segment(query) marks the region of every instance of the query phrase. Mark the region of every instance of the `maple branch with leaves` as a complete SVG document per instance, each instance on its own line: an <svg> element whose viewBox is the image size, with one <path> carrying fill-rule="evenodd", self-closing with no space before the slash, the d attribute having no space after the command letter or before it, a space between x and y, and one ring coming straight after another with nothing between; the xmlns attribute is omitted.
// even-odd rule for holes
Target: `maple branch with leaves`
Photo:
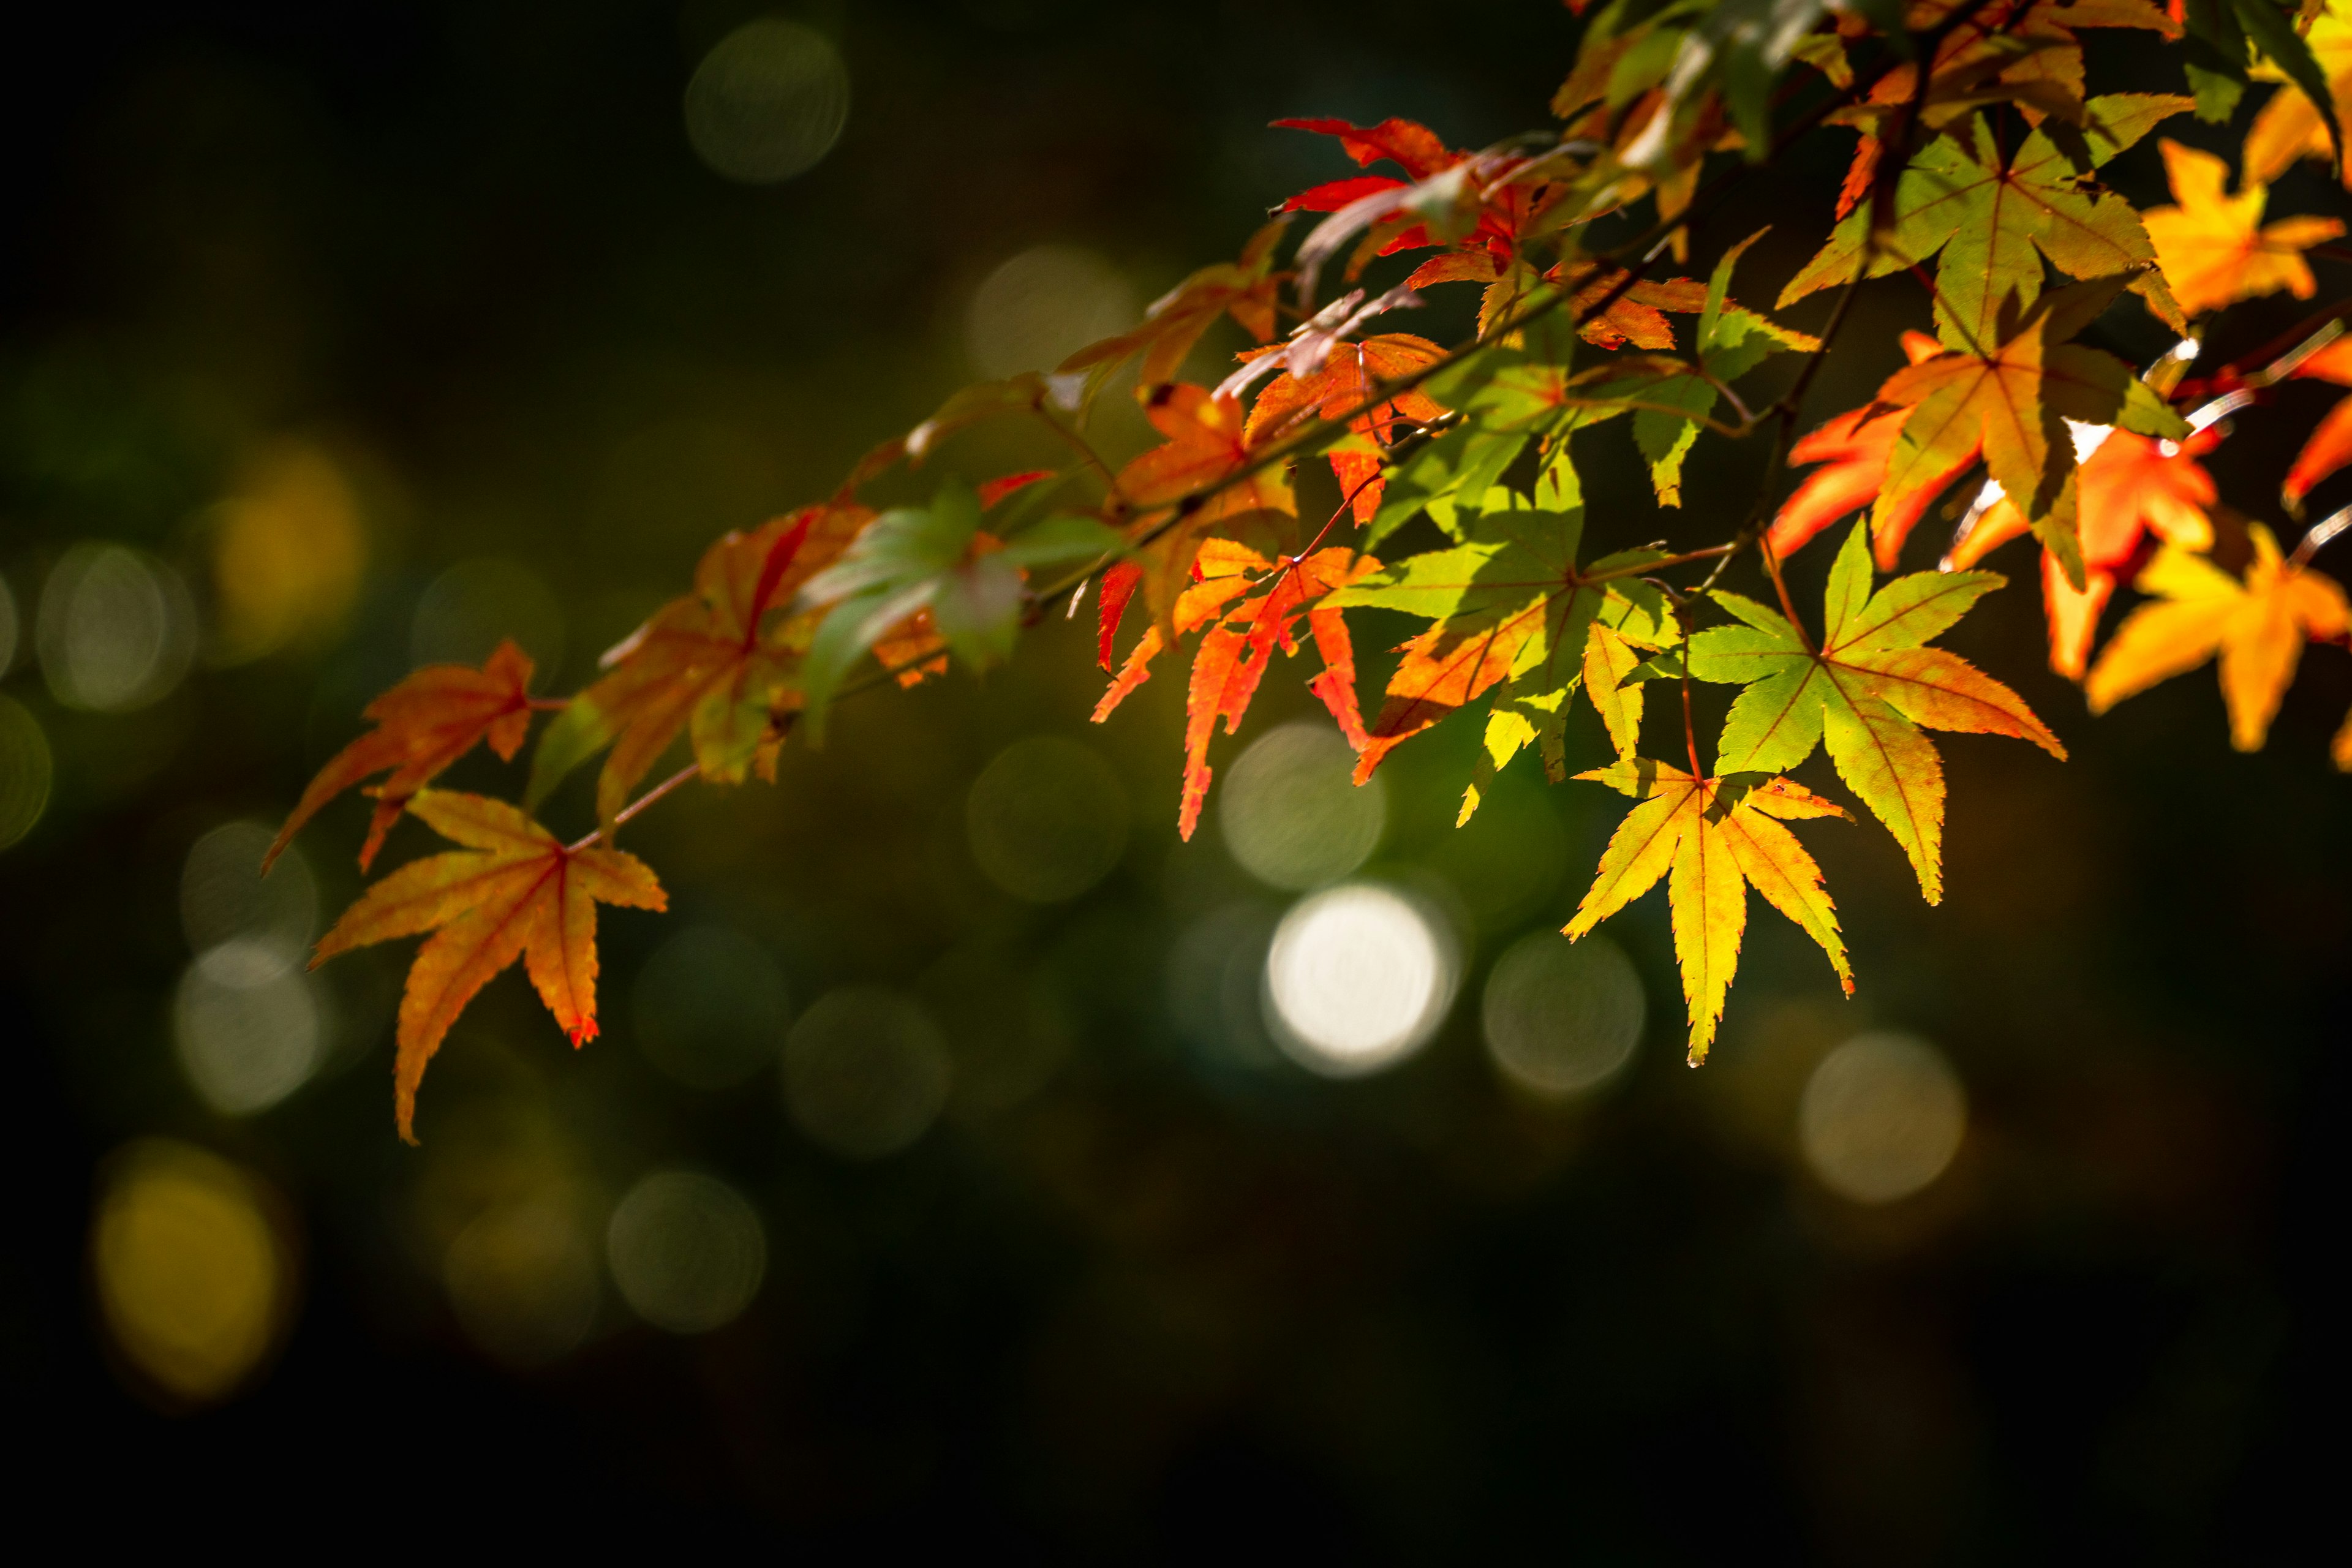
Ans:
<svg viewBox="0 0 2352 1568"><path fill-rule="evenodd" d="M2273 505L2290 520L2352 462L2352 396L2324 416L2271 496L2227 507L2204 461L2238 416L2298 381L2352 386L2352 300L2200 378L2188 374L2219 313L2269 294L2317 295L2309 259L2343 260L2338 216L2265 216L2271 182L2305 157L2341 166L2337 102L2352 102L2352 16L2342 5L2215 0L2177 16L2151 0L1912 0L1905 5L1735 7L1606 8L1587 18L1547 131L1463 151L1412 121L1277 122L1332 141L1359 172L1293 195L1234 259L1192 273L1134 327L1039 372L963 388L916 428L873 449L831 498L714 542L683 595L604 658L599 679L563 700L530 694L531 663L509 643L479 668L421 668L368 706L373 724L312 781L271 855L337 794L374 779L363 869L405 814L460 844L373 883L319 952L428 931L402 1001L395 1085L404 1136L426 1061L479 985L519 958L575 1044L595 1035L595 904L662 905L652 870L614 847L618 830L687 784L773 779L788 742L821 746L834 703L1009 659L1023 631L1097 585L1101 722L1180 645L1192 641L1179 829L1189 838L1213 782L1214 739L1239 731L1274 659L1315 649L1314 692L1370 778L1393 749L1474 707L1485 727L1457 820L1531 746L1555 782L1570 777L1570 711L1590 706L1607 750L1577 777L1631 797L1566 935L1573 940L1665 879L1695 1065L1713 1042L1737 967L1750 888L1815 941L1848 994L1855 983L1823 878L1789 824L1850 814L1791 775L1816 754L1940 899L1946 776L1931 731L2011 736L2063 758L2064 746L2013 689L1935 643L2002 579L1977 564L2026 533L2038 543L2052 668L2082 685L2091 712L2217 658L2235 746L2260 747L2306 645L2352 640L2345 592L2312 559L2352 518L2339 509L2286 551L2252 510ZM1667 277L1738 189L1814 136L1857 137L1822 247L1778 293L1775 310L1836 289L1817 336L1735 298L1734 279L1760 232L1722 248L1707 278ZM1728 537L1586 555L1576 441L1616 420L1631 430L1663 518L1683 516L1683 469L1698 443L1770 436L1752 500ZM1805 406L1872 280L1910 279L1927 321L1871 400L1803 432ZM913 475L969 427L1003 417L1043 423L1073 466L934 485L928 501L877 509L860 498L887 474ZM2157 139L2172 205L2135 206L2110 167L2179 115L2223 124L2255 81L2272 82L2237 162ZM2085 37L2123 28L2194 44L2190 92L2085 93ZM520 806L429 786L478 742L513 761L544 713ZM1419 620L1367 720L1352 640L1367 609ZM1476 286L1476 329L1450 347L1385 325L1432 290ZM1092 411L1127 373L1160 443L1115 462L1091 426ZM2151 318L2177 345L2142 372L2080 339L2112 310ZM570 772L597 758L594 828L567 844L532 819ZM1801 613L1785 563L1846 519L1815 628ZM1684 766L1642 755L1646 690L1676 682ZM1960 523L1933 570L1900 570L1910 534L1948 495ZM1228 319L1252 340L1229 375L1186 379L1207 332ZM1300 466L1321 458L1340 498L1319 528L1299 515ZM1703 747L1693 683L1733 688L1721 727ZM1760 406L1739 388L1769 361L1796 355L1789 381ZM1771 604L1725 585L1752 547ZM1420 259L1382 293L1362 281L1386 257ZM681 742L693 760L647 788L642 781ZM2126 588L2143 596L2102 643L2105 616ZM1282 259L1297 212L1320 220ZM1143 629L1117 651L1139 597ZM2333 752L2352 769L2352 721Z"/></svg>

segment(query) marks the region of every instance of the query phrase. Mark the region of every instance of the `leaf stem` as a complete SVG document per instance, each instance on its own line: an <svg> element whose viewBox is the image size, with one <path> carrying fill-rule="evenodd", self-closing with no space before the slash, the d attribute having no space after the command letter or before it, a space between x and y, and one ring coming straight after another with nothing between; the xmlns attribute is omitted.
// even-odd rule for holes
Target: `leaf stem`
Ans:
<svg viewBox="0 0 2352 1568"><path fill-rule="evenodd" d="M1801 617L1798 615L1788 589L1778 556L1772 549L1768 531L1758 535L1757 545L1783 611L1801 646L1809 656L1814 654L1816 650Z"/></svg>
<svg viewBox="0 0 2352 1568"><path fill-rule="evenodd" d="M690 763L656 784L616 812L611 826L614 832L655 803L680 787L699 773L698 763ZM567 854L579 852L592 847L605 837L605 829L601 826L565 847Z"/></svg>

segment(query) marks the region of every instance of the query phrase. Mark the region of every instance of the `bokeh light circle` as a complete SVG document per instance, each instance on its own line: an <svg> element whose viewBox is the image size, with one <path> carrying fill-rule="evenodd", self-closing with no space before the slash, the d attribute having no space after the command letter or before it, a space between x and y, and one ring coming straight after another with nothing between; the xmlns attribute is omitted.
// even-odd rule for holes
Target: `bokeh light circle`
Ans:
<svg viewBox="0 0 2352 1568"><path fill-rule="evenodd" d="M1228 851L1249 874L1275 887L1299 891L1336 882L1360 868L1377 847L1386 823L1385 786L1377 775L1360 787L1350 781L1356 757L1345 740L1327 724L1304 720L1272 730L1254 742L1229 769L1223 786L1219 822Z"/></svg>
<svg viewBox="0 0 2352 1568"><path fill-rule="evenodd" d="M503 639L510 637L534 662L537 680L543 684L561 670L566 643L564 613L555 595L537 574L513 562L487 558L457 563L437 576L419 599L412 621L410 650L413 665L452 663L480 666Z"/></svg>
<svg viewBox="0 0 2352 1568"><path fill-rule="evenodd" d="M1266 955L1265 996L1267 1023L1278 1044L1298 1063L1328 1077L1353 1077L1378 1071L1412 1055L1433 1034L1451 1005L1458 976L1454 942L1438 915L1421 901L1382 884L1357 883L1330 889L1301 900L1281 921Z"/></svg>
<svg viewBox="0 0 2352 1568"><path fill-rule="evenodd" d="M279 440L250 458L235 491L214 509L210 520L214 622L206 658L215 666L235 665L267 655L297 641L320 646L340 630L358 595L367 563L367 540L357 495L341 468L327 452L308 443Z"/></svg>
<svg viewBox="0 0 2352 1568"><path fill-rule="evenodd" d="M891 991L862 986L839 989L819 998L793 1026L785 1044L782 1078L787 1104L795 1123L819 1146L851 1159L879 1159L918 1141L937 1118L947 1099L951 1077L949 1054L935 1025L917 1002Z"/></svg>
<svg viewBox="0 0 2352 1568"><path fill-rule="evenodd" d="M1915 1035L1874 1031L1858 1036L1837 1047L1815 1066L1799 1105L1799 1141L1808 1165L1824 1186L1860 1204L1886 1204L1909 1196L1932 1184L1949 1164L1964 1136L1967 1121L1966 1089L1941 1051Z"/></svg>
<svg viewBox="0 0 2352 1568"><path fill-rule="evenodd" d="M253 822L233 822L213 829L194 840L183 865L180 895L183 928L190 948L199 953L235 941L274 950L288 968L299 964L316 928L319 902L315 880L299 847L289 844L266 878L260 870L261 858L275 837L269 828Z"/></svg>
<svg viewBox="0 0 2352 1568"><path fill-rule="evenodd" d="M1589 936L1574 944L1554 931L1540 931L1523 938L1505 952L1489 973L1483 998L1482 1021L1488 1050L1500 1069L1516 1083L1539 1095L1562 1097L1586 1092L1612 1078L1629 1062L1640 1040L1647 1005L1640 978L1624 953L1604 937Z"/></svg>
<svg viewBox="0 0 2352 1568"><path fill-rule="evenodd" d="M289 1314L295 1289L293 1260L270 1220L268 1196L255 1177L207 1152L172 1141L152 1140L131 1145L110 1160L95 1214L91 1241L93 1272L101 1315L115 1347L142 1377L173 1404L198 1405L218 1401L248 1381L268 1356Z"/></svg>
<svg viewBox="0 0 2352 1568"><path fill-rule="evenodd" d="M240 939L209 949L184 970L175 994L173 1014L175 1053L183 1072L204 1102L226 1116L252 1115L285 1099L314 1075L325 1054L328 1022L315 977L284 962L281 951L253 939Z"/></svg>
<svg viewBox="0 0 2352 1568"><path fill-rule="evenodd" d="M45 678L55 699L66 707L105 712L131 711L153 704L175 688L189 670L196 645L194 605L183 580L168 565L142 551L111 543L82 543L68 550L51 572L41 594L35 637Z"/></svg>
<svg viewBox="0 0 2352 1568"><path fill-rule="evenodd" d="M741 1082L778 1058L791 1020L787 987L774 957L756 941L728 926L698 925L677 932L656 950L638 974L634 999L636 1037L645 1055L661 1072L690 1087L715 1089Z"/></svg>
<svg viewBox="0 0 2352 1568"><path fill-rule="evenodd" d="M498 1204L477 1216L451 1241L443 1264L443 1280L453 1311L467 1338L492 1359L514 1367L543 1366L578 1347L593 1325L602 1289L593 1242L572 1205L554 1194Z"/></svg>
<svg viewBox="0 0 2352 1568"><path fill-rule="evenodd" d="M1050 903L1075 898L1102 879L1117 863L1128 842L1129 809L1124 791L1109 764L1089 746L1059 737L1037 736L1017 742L998 753L978 777L967 796L967 826L971 849L983 874L1004 890L1031 902Z"/></svg>
<svg viewBox="0 0 2352 1568"><path fill-rule="evenodd" d="M1139 315L1132 289L1116 268L1094 251L1064 245L1044 245L1020 252L1002 263L982 280L971 300L967 322L967 343L974 365L984 377L1002 378L1030 371L1048 372L1076 350L1130 327Z"/></svg>
<svg viewBox="0 0 2352 1568"><path fill-rule="evenodd" d="M5 849L25 837L39 822L48 801L54 779L54 760L46 736L35 716L12 699L0 694L0 849Z"/></svg>
<svg viewBox="0 0 2352 1568"><path fill-rule="evenodd" d="M756 1211L734 1188L711 1176L691 1172L664 1172L646 1176L625 1194L614 1210L607 1230L607 1259L616 1286L632 1309L646 1321L673 1333L692 1334L714 1330L737 1317L756 1295L766 1268L766 1236Z"/></svg>
<svg viewBox="0 0 2352 1568"><path fill-rule="evenodd" d="M736 28L708 52L688 81L683 100L688 140L707 166L725 177L743 184L769 184L789 179L814 166L833 148L845 125L850 103L850 78L837 50L823 35L793 22L764 17Z"/></svg>

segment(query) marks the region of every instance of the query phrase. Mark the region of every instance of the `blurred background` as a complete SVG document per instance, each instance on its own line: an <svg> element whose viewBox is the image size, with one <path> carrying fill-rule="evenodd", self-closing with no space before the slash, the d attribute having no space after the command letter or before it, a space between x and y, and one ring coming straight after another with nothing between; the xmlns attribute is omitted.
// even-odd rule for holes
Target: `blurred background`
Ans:
<svg viewBox="0 0 2352 1568"><path fill-rule="evenodd" d="M2314 649L2264 754L2231 754L2210 673L2173 682L2096 723L2042 666L2032 562L1948 641L2023 690L2075 753L1953 736L1947 902L1931 910L1876 825L1811 826L1862 983L1846 1003L1814 948L1759 902L1716 1060L1691 1072L1662 892L1573 948L1559 939L1621 803L1517 762L1469 827L1452 826L1475 736L1462 722L1406 748L1361 792L1302 678L1273 671L1189 847L1174 837L1182 678L1174 660L1099 728L1089 626L1049 623L1006 668L849 703L825 752L788 751L777 784L685 792L628 829L673 909L604 915L603 1038L572 1052L514 971L459 1023L425 1081L415 1150L392 1132L390 1022L407 943L303 970L303 950L355 891L363 801L339 802L263 883L258 851L368 699L415 666L519 639L559 693L688 577L709 540L828 492L854 457L972 378L1046 366L1245 238L1269 203L1349 169L1326 140L1265 128L1277 115L1413 116L1467 146L1542 124L1578 25L1555 4L907 4L53 6L20 22L0 74L0 1001L13 1074L0 1387L39 1447L25 1493L103 1532L130 1521L237 1533L348 1505L398 1529L508 1514L552 1537L649 1529L835 1550L985 1541L1050 1555L1187 1556L1246 1545L1403 1559L1472 1547L1633 1560L2268 1556L2323 1491L2316 1368L2346 1079L2348 792L2324 749L2352 693L2352 660ZM1662 521L1622 427L1580 435L1598 547L1724 537L1744 508L1761 453L1715 447ZM1764 305L1817 243L1848 143L1834 132L1700 233L1692 269L1765 222L1737 291ZM1816 416L1862 401L1926 309L1902 279L1870 290ZM2331 392L2307 387L2244 425L2214 466L2252 510ZM2092 88L2176 86L2158 48L2095 52ZM984 478L1049 455L982 431L935 465ZM2304 309L2285 300L2233 316L2214 351L2261 342ZM1367 702L1411 623L1363 617ZM2134 305L2102 329L2135 359L2166 346ZM448 782L511 794L520 773L477 752ZM2335 211L2321 174L2297 173L2273 206ZM1148 434L1115 396L1105 443L1134 451ZM560 831L591 819L583 778L550 806ZM1467 302L1399 325L1452 340ZM2151 197L2152 146L2115 175ZM386 865L431 842L404 823Z"/></svg>

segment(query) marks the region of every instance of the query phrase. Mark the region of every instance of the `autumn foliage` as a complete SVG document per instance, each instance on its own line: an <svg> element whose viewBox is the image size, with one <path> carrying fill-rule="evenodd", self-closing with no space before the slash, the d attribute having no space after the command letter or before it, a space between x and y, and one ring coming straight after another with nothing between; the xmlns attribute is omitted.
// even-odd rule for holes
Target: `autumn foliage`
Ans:
<svg viewBox="0 0 2352 1568"><path fill-rule="evenodd" d="M1134 328L1042 371L967 388L856 463L835 495L713 542L688 590L604 657L602 677L567 700L530 693L531 664L509 643L479 668L420 668L367 707L371 723L302 794L271 855L339 793L363 784L376 804L358 859L368 868L404 813L461 847L409 862L367 889L317 952L423 934L399 1012L396 1108L406 1137L425 1067L471 996L516 959L575 1045L596 1035L596 905L664 907L654 872L614 842L638 811L687 783L773 778L790 740L821 743L830 706L856 693L1012 658L1022 629L1096 593L1102 720L1189 645L1179 827L1189 838L1215 781L1215 756L1276 667L1294 661L1370 778L1392 751L1465 710L1483 728L1460 818L1518 756L1631 799L1565 936L1577 938L1664 880L1696 1063L1713 1041L1738 961L1750 888L1821 946L1844 991L1855 985L1832 897L1798 833L1884 829L1931 904L1943 894L1947 780L1937 733L2017 738L2060 760L2066 748L2011 686L1937 643L2004 579L1980 563L2032 553L2054 671L2082 684L2090 713L2216 661L2235 747L2260 748L2308 645L2352 637L2345 592L2314 561L2352 510L2302 528L2306 503L2352 464L2352 396L2336 405L2283 473L2226 503L2214 460L2235 428L2305 382L2352 388L2352 299L2323 304L2278 342L2217 364L2203 347L2218 320L2249 300L2319 300L2345 223L2282 194L2352 188L2339 116L2352 106L2352 4L2345 0L1738 0L1701 6L1569 2L1580 32L1547 128L1475 150L1409 121L1284 120L1276 134L1324 137L1333 177L1289 197L1236 256L1186 278ZM1659 543L1590 556L1573 436L1614 423L1647 468ZM1880 278L1917 307L1900 365L1857 407L1814 406L1820 371L1855 344L1851 307ZM1754 236L1717 232L1723 193L1760 178L1819 246L1768 310L1738 287ZM1058 442L1067 464L971 481L921 471L969 426L1023 421ZM1745 513L1702 518L1685 508L1691 455L1748 440L1762 458ZM511 762L546 712L520 805L427 786L478 742ZM569 771L600 758L594 827L566 843L530 816ZM2099 48L2128 35L2167 61L2163 79L2094 93ZM1397 317L1455 285L1476 330L1450 345L1399 328ZM1096 412L1129 381L1157 444L1106 457ZM1411 621L1373 708L1360 706L1358 637ZM1789 187L1777 165L1807 140L1834 146L1843 181ZM1818 609L1795 602L1783 563L1815 543L1833 554ZM1720 729L1700 732L1692 684L1731 689ZM1326 464L1339 501L1302 513L1307 463ZM1607 744L1587 756L1569 721L1583 703ZM2113 345L2150 335L2171 347L2136 364ZM867 498L887 480L929 500L893 507ZM2226 126L2251 121L2233 159L2210 150ZM2170 198L2135 205L2122 169ZM1248 340L1216 364L1211 332ZM1695 246L1718 259L1683 276Z"/></svg>

